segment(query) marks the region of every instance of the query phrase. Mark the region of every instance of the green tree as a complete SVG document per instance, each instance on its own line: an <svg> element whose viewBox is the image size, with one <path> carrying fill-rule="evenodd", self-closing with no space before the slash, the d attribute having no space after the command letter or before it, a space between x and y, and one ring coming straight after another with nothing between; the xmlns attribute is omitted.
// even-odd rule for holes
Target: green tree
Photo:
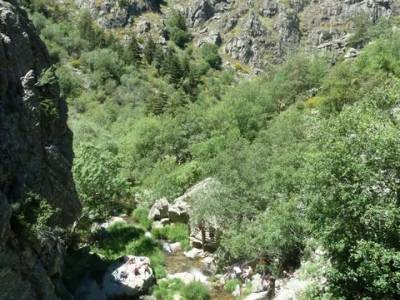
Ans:
<svg viewBox="0 0 400 300"><path fill-rule="evenodd" d="M122 204L127 198L129 186L126 180L120 174L121 166L119 158L114 154L90 144L81 144L75 149L76 155L73 171L78 193L83 204L83 216L92 220L97 218L104 219L112 215L112 213L120 208Z"/></svg>
<svg viewBox="0 0 400 300"><path fill-rule="evenodd" d="M222 59L219 54L218 52L218 48L216 45L212 44L204 44L201 48L201 53L203 58L210 66L211 67L215 69L220 69L222 64Z"/></svg>
<svg viewBox="0 0 400 300"><path fill-rule="evenodd" d="M142 50L140 45L136 37L137 36L132 35L130 40L128 44L124 50L124 54L123 57L124 61L128 64L138 65L141 63L142 59Z"/></svg>
<svg viewBox="0 0 400 300"><path fill-rule="evenodd" d="M398 141L400 137L398 122L393 122L388 112L398 100L399 94L399 83L373 90L365 100L343 110L338 116L324 121L316 134L316 143L315 148L308 157L308 165L307 182L304 197L308 203L308 212L316 237L321 240L331 259L332 268L328 275L329 283L336 298L342 297L346 299L395 299L399 297L400 248L398 242L400 238L399 226L400 222L399 191L398 184L400 176L400 147Z"/></svg>
<svg viewBox="0 0 400 300"><path fill-rule="evenodd" d="M143 55L145 60L148 64L152 64L155 57L155 53L158 46L157 45L151 37L150 37L146 40L143 51Z"/></svg>
<svg viewBox="0 0 400 300"><path fill-rule="evenodd" d="M188 30L185 19L181 12L174 10L173 10L166 20L166 30L170 39L179 47L183 49L187 44L187 43L191 41L191 35Z"/></svg>
<svg viewBox="0 0 400 300"><path fill-rule="evenodd" d="M178 56L173 48L168 48L167 52L165 54L163 64L162 62L161 73L162 75L167 77L167 80L171 83L177 86L179 85L184 74L184 71Z"/></svg>

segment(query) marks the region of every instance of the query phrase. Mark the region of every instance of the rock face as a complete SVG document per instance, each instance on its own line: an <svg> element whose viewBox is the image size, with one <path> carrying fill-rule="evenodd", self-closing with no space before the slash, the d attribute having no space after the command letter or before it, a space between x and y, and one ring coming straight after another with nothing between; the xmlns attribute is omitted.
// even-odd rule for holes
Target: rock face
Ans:
<svg viewBox="0 0 400 300"><path fill-rule="evenodd" d="M85 278L81 283L77 290L75 291L74 296L74 300L106 300L106 296L105 295L100 289L96 281L90 278Z"/></svg>
<svg viewBox="0 0 400 300"><path fill-rule="evenodd" d="M150 260L146 257L124 256L115 263L111 265L104 276L102 285L104 294L107 296L107 299L125 299L129 297L135 297L147 293L151 287L155 282L155 278L152 270L150 266Z"/></svg>
<svg viewBox="0 0 400 300"><path fill-rule="evenodd" d="M357 16L364 16L374 22L380 18L400 14L400 3L396 0L325 0L315 1L293 0L199 0L173 1L167 6L156 7L157 0L127 0L123 1L101 0L74 0L82 7L87 7L102 26L109 28L123 27L133 25L139 35L146 36L150 34L154 37L162 36L165 20L171 8L180 10L185 17L194 39L195 45L200 46L205 43L211 43L221 46L221 52L226 54L228 63L238 68L242 64L247 64L255 70L259 68L265 68L270 64L281 63L286 54L299 47L311 50L331 51L335 55L341 55L347 52L347 42L349 35L353 30L353 19ZM147 11L160 12L158 19L143 13Z"/></svg>
<svg viewBox="0 0 400 300"><path fill-rule="evenodd" d="M62 267L62 241L53 233L43 233L40 239L23 235L23 230L17 226L15 219L19 212L25 209L29 211L26 202L28 193L34 194L41 199L46 199L48 204L58 211L51 220L54 226L65 227L72 223L81 211L71 174L72 153L72 135L66 125L67 115L67 107L65 101L60 98L58 85L56 79L51 77L46 80L40 80L42 73L50 67L48 52L35 32L24 11L19 8L16 0L0 1L0 212L0 299L5 300L22 299L57 299L54 282L59 281Z"/></svg>
<svg viewBox="0 0 400 300"><path fill-rule="evenodd" d="M92 16L97 19L99 24L107 28L116 28L125 26L133 22L134 17L139 15L147 11L159 11L159 5L161 1L155 0L121 0L117 1L113 0L104 0L100 1L96 0L75 0L76 4L83 9L88 9Z"/></svg>

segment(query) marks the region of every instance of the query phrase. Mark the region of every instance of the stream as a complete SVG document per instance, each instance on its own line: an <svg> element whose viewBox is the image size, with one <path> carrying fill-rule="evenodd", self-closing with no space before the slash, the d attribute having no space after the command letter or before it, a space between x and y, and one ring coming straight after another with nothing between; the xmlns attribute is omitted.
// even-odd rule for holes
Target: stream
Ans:
<svg viewBox="0 0 400 300"><path fill-rule="evenodd" d="M166 269L168 274L174 274L184 272L190 273L198 277L207 277L201 270L202 262L201 264L201 259L191 259L185 256L182 251L166 255ZM232 295L226 292L222 288L210 283L211 293L210 300L231 300L236 299Z"/></svg>

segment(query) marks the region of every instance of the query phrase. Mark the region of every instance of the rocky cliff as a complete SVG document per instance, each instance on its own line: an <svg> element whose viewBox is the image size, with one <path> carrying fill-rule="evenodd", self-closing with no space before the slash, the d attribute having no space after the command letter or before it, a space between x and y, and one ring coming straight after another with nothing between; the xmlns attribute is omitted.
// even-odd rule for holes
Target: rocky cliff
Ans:
<svg viewBox="0 0 400 300"><path fill-rule="evenodd" d="M89 8L93 15L101 25L111 29L135 28L140 35L152 34L162 38L163 24L165 17L170 9L176 9L183 12L192 31L196 45L200 45L205 42L218 44L226 62L231 64L240 63L247 64L254 68L265 68L268 64L281 62L285 55L294 49L301 47L308 50L317 49L332 51L336 54L341 54L347 51L347 40L353 29L353 21L356 16L364 16L374 22L380 18L400 14L400 3L395 0L187 0L177 0L165 2L153 0L153 6L149 5L148 1L134 0L118 1L76 0L79 6ZM164 3L154 10L154 3Z"/></svg>
<svg viewBox="0 0 400 300"><path fill-rule="evenodd" d="M49 57L45 46L38 37L28 19L26 13L19 8L17 2L13 0L6 1L0 0L0 300L29 299L58 299L57 295L61 287L56 288L62 267L62 239L51 230L57 227L64 228L73 222L81 210L71 175L72 151L72 134L67 127L67 107L65 101L60 98L58 83L49 65ZM50 226L38 232L37 223L48 221ZM40 214L53 211L52 216Z"/></svg>

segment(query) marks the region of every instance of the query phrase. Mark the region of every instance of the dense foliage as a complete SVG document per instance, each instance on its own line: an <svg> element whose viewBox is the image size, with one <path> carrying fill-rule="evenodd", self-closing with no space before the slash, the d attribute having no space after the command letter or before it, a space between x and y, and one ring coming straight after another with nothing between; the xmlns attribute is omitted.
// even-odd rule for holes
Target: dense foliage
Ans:
<svg viewBox="0 0 400 300"><path fill-rule="evenodd" d="M203 178L211 176L218 180L217 188L194 202L195 218L218 226L222 234L218 255L223 263L241 261L254 262L263 271L278 276L285 270L297 267L304 256L306 244L311 238L324 248L331 264L325 275L329 285L310 294L313 298L352 299L395 299L399 297L400 275L399 216L400 150L399 146L400 34L392 29L391 19L373 25L361 17L355 21L355 31L350 43L359 48L365 47L357 59L349 61L338 60L333 66L327 56L298 52L288 58L286 62L258 78L238 83L232 70L223 69L218 47L208 44L198 49L190 45L191 37L181 14L172 11L166 23L169 42L167 46L161 46L149 36L143 40L133 35L126 44L97 26L86 12L74 17L66 8L43 0L30 3L33 21L47 44L56 65L62 92L70 104L70 122L75 134L75 179L88 218L106 218L117 208L138 203L145 208L161 197L172 199ZM138 241L122 245L118 252L106 242L98 246L98 253L112 257L125 253L127 246L143 254L143 249L158 251L142 236ZM117 244L121 234L136 234L132 228L116 227L111 233ZM163 295L172 283L178 290L184 287L179 283L164 282L155 294ZM176 236L166 230L156 233L172 240L182 240L180 230ZM133 216L145 229L144 210L137 210Z"/></svg>

